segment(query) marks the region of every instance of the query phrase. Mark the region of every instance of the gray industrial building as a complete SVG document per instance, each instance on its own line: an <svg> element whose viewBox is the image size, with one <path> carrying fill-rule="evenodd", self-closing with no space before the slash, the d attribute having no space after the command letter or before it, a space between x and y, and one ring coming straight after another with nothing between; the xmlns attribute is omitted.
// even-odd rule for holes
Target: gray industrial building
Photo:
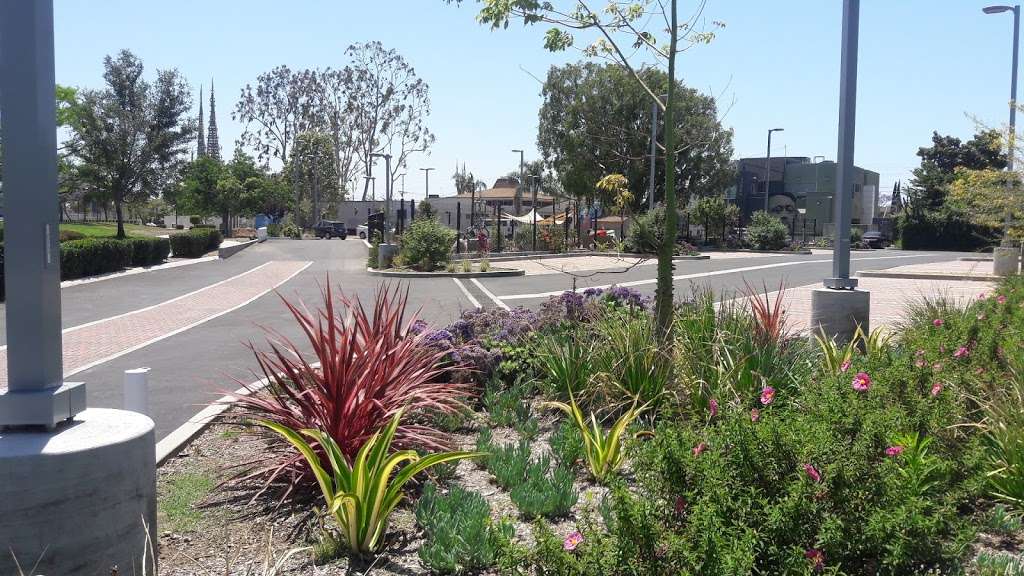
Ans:
<svg viewBox="0 0 1024 576"><path fill-rule="evenodd" d="M736 162L737 171L735 184L727 190L727 198L740 206L743 223L747 221L753 212L765 209L765 195L767 190L769 212L778 216L786 223L796 228L802 227L806 220L808 229L813 226L819 233L831 231L836 181L836 163L831 161L814 161L807 157L787 157L771 158L766 187L766 166L765 157L757 158L742 158ZM878 215L879 189L879 173L854 166L853 208L852 221L855 226L868 227Z"/></svg>

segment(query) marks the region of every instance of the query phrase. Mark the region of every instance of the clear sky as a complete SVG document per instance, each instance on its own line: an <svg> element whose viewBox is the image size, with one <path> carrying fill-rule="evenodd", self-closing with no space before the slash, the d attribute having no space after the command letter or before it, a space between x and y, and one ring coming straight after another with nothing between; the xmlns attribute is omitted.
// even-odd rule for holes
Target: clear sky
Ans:
<svg viewBox="0 0 1024 576"><path fill-rule="evenodd" d="M581 58L578 52L551 54L541 48L542 28L513 24L508 30L492 32L476 22L474 2L456 8L438 0L357 1L353 0L55 0L57 82L80 87L102 86L102 57L125 47L140 56L151 79L155 69L177 67L197 92L214 77L221 145L229 155L243 127L230 118L241 88L275 65L286 64L295 69L345 65L343 51L350 43L377 40L401 53L429 84L433 110L428 123L438 140L429 155L412 158L405 187L414 198L424 195L423 167L433 167L431 193L452 193L451 174L458 162L487 182L519 166L512 148L526 148L528 159L536 157L537 112L541 103L539 81L550 66ZM862 0L856 164L880 173L883 193L917 165L916 148L929 143L932 129L969 139L978 120L994 127L1005 126L1008 110L1012 15L982 15L983 0ZM736 156L764 156L766 129L783 126L786 131L773 137L773 155L836 157L841 0L709 0L705 18L726 22L713 43L684 53L678 64L683 81L719 97L725 124L734 128ZM682 12L689 13L695 2L681 0Z"/></svg>

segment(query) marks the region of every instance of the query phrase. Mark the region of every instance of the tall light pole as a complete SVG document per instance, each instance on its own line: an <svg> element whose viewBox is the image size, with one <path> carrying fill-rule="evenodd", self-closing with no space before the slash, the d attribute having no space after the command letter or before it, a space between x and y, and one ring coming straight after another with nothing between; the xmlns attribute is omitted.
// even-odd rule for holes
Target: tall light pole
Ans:
<svg viewBox="0 0 1024 576"><path fill-rule="evenodd" d="M768 202L770 187L770 171L771 145L772 133L784 131L784 128L773 128L768 130L767 135L767 148L765 168L765 181L766 185L765 189L764 210L767 214L769 207Z"/></svg>
<svg viewBox="0 0 1024 576"><path fill-rule="evenodd" d="M401 177L402 181L402 187L400 191L400 195L403 200L404 200L405 188L405 181L406 173L403 172L403 173L399 175Z"/></svg>
<svg viewBox="0 0 1024 576"><path fill-rule="evenodd" d="M425 198L429 198L429 175L430 171L436 169L432 167L428 167L426 168L419 168L419 170L423 171L425 175L425 187L426 189L425 194Z"/></svg>
<svg viewBox="0 0 1024 576"><path fill-rule="evenodd" d="M525 179L524 172L524 150L514 149L512 153L519 153L520 157L520 166L517 181L517 187L514 202L513 210L516 216L521 216L521 201L523 185Z"/></svg>
<svg viewBox="0 0 1024 576"><path fill-rule="evenodd" d="M858 327L866 333L870 333L870 293L856 289L857 280L850 277L850 234L853 184L857 81L857 60L859 29L859 0L843 0L843 9L838 142L835 210L834 214L835 230L832 277L824 279L822 288L813 289L811 296L811 331L845 342L851 340Z"/></svg>
<svg viewBox="0 0 1024 576"><path fill-rule="evenodd" d="M374 153L370 157L377 157L385 159L386 178L385 179L385 201L384 224L385 228L384 235L386 242L390 243L392 239L390 223L391 215L392 183L391 162L392 154Z"/></svg>
<svg viewBox="0 0 1024 576"><path fill-rule="evenodd" d="M1020 6L994 5L983 8L984 14L997 14L1012 11L1014 19L1011 61L1012 65L1011 74L1010 112L1008 142L1008 157L1007 170L1012 173L1014 169L1015 141L1015 121L1018 65L1020 14ZM1011 214L1008 206L1005 216L1005 227L1003 245L1010 246L1009 231L1011 220ZM1013 184L1011 177L1007 182L1007 187L1012 190Z"/></svg>

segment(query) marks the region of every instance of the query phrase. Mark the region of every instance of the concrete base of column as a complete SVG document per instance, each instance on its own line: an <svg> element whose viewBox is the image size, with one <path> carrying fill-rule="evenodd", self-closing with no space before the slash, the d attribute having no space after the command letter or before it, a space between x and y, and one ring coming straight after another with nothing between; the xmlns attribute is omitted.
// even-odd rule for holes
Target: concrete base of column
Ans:
<svg viewBox="0 0 1024 576"><path fill-rule="evenodd" d="M1020 249L1013 247L996 247L994 250L993 274L1000 276L1010 276L1019 274L1020 266Z"/></svg>
<svg viewBox="0 0 1024 576"><path fill-rule="evenodd" d="M385 243L380 243L378 246L378 268L383 269L389 268L392 266L394 258L398 251L398 245Z"/></svg>
<svg viewBox="0 0 1024 576"><path fill-rule="evenodd" d="M122 410L88 409L54 431L5 431L0 434L0 551L0 574L18 574L11 553L26 570L39 561L36 574L86 575L107 574L116 565L120 574L156 574L153 557L157 541L154 424L147 416ZM143 570L143 556L146 545L146 525L153 548L146 553L147 568Z"/></svg>
<svg viewBox="0 0 1024 576"><path fill-rule="evenodd" d="M869 323L870 305L870 292L863 290L843 290L824 288L818 288L811 291L811 318L810 327L814 336L824 333L826 337L833 338L838 342L844 343L850 341L856 332L858 325L867 334L870 329Z"/></svg>

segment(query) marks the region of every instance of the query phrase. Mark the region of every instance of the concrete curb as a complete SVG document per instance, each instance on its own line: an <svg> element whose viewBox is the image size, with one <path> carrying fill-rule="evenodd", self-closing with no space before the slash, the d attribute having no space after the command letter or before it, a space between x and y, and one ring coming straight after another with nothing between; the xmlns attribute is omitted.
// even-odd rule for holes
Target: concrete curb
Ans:
<svg viewBox="0 0 1024 576"><path fill-rule="evenodd" d="M994 262L994 257L989 256L989 257L980 256L978 257L961 257L958 259L959 261L978 262Z"/></svg>
<svg viewBox="0 0 1024 576"><path fill-rule="evenodd" d="M494 270L486 272L443 272L445 271L431 272L395 271L378 270L367 268L367 271L370 275L397 278L443 278L447 277L458 278L485 278L502 277L525 276L525 270Z"/></svg>
<svg viewBox="0 0 1024 576"><path fill-rule="evenodd" d="M218 248L218 257L221 259L225 259L259 242L260 241L255 239L229 246Z"/></svg>
<svg viewBox="0 0 1024 576"><path fill-rule="evenodd" d="M799 250L765 250L743 249L702 249L701 252L708 252L712 253L721 252L746 253L765 254L794 255L813 255L810 249Z"/></svg>
<svg viewBox="0 0 1024 576"><path fill-rule="evenodd" d="M857 272L855 275L859 277L872 277L904 279L967 281L992 282L1001 280L1002 277L990 274L961 274L939 273L913 272L894 272L882 270L866 270Z"/></svg>
<svg viewBox="0 0 1024 576"><path fill-rule="evenodd" d="M594 256L599 257L624 258L639 258L656 259L658 255L650 254L607 252L591 252L557 253L528 252L524 253L482 258L478 257L467 258L463 257L453 258L454 262L467 260L474 262L485 260L492 262L497 262L523 260L534 260L557 259ZM707 255L685 255L672 257L674 261L693 260L705 260L711 257Z"/></svg>

